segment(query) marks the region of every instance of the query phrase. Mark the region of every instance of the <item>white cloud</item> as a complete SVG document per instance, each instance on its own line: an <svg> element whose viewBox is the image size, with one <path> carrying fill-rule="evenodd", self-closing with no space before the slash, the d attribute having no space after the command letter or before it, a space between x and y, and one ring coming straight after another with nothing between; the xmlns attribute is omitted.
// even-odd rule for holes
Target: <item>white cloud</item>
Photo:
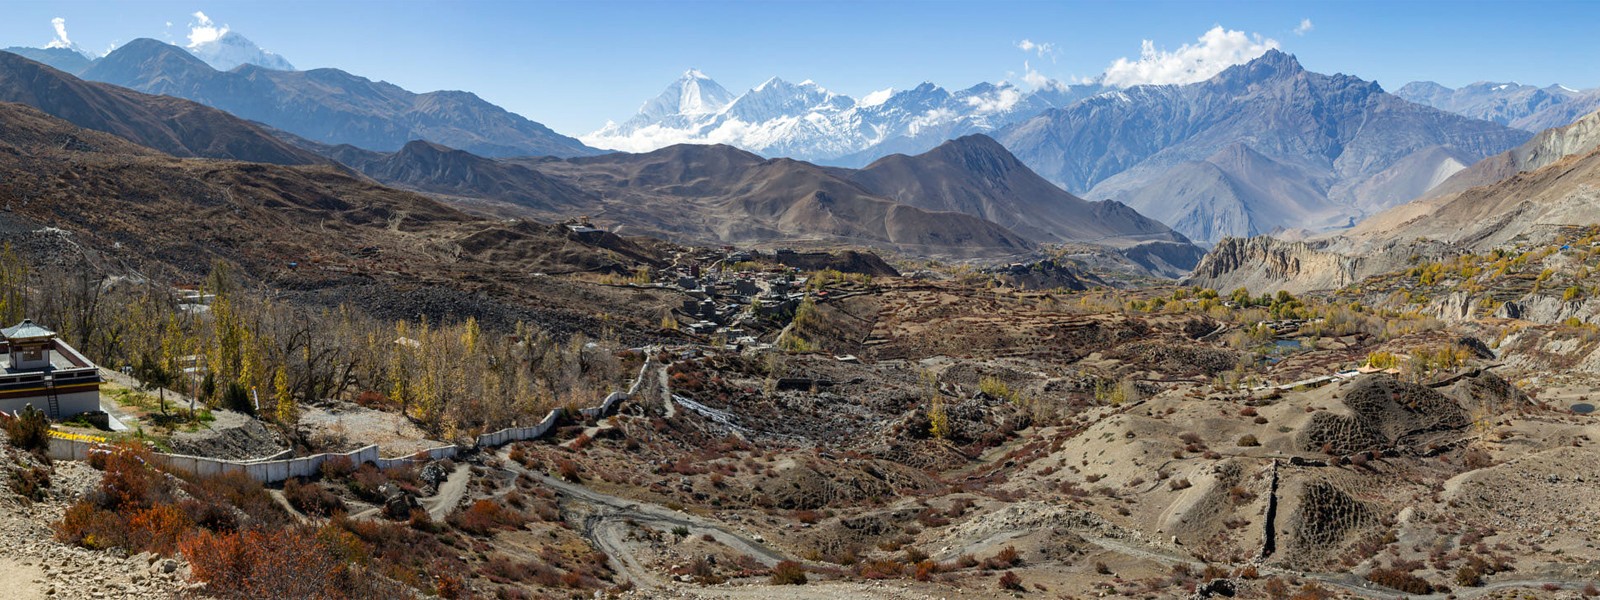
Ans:
<svg viewBox="0 0 1600 600"><path fill-rule="evenodd" d="M1186 84L1208 79L1230 66L1250 61L1270 50L1279 48L1279 43L1272 39L1216 26L1198 38L1197 43L1184 45L1173 51L1157 50L1152 40L1143 40L1141 54L1138 60L1119 58L1108 67L1103 77L1104 84L1120 87L1144 84Z"/></svg>
<svg viewBox="0 0 1600 600"><path fill-rule="evenodd" d="M1041 58L1050 58L1054 62L1056 54L1056 48L1053 43L1045 42L1035 42L1028 39L1024 39L1014 45L1015 47L1027 53L1035 53Z"/></svg>
<svg viewBox="0 0 1600 600"><path fill-rule="evenodd" d="M1062 90L1070 86L1067 82L1047 76L1032 68L1029 62L1025 60L1023 73L1020 79L1035 91L1047 89ZM1072 76L1068 76L1068 80L1077 83L1089 84L1096 81L1092 78L1079 78ZM1014 72L1008 72L1008 77L1015 76Z"/></svg>
<svg viewBox="0 0 1600 600"><path fill-rule="evenodd" d="M972 107L977 114L984 114L1008 111L1015 106L1022 98L1022 92L1015 87L1007 86L997 89L992 93L984 95L974 95L966 99L967 104Z"/></svg>
<svg viewBox="0 0 1600 600"><path fill-rule="evenodd" d="M1293 31L1298 36L1302 36L1314 29L1314 26L1312 22L1309 18L1304 18L1300 23Z"/></svg>
<svg viewBox="0 0 1600 600"><path fill-rule="evenodd" d="M68 36L66 28L66 22L64 18L56 17L51 21L55 31L55 38L44 47L49 48L75 49L75 45L71 41Z"/></svg>
<svg viewBox="0 0 1600 600"><path fill-rule="evenodd" d="M1052 84L1052 80L1048 77L1033 69L1029 63L1025 60L1024 67L1024 73L1022 77L1023 81L1033 88L1038 89L1048 86Z"/></svg>
<svg viewBox="0 0 1600 600"><path fill-rule="evenodd" d="M230 31L227 25L218 26L206 15L202 11L197 11L192 15L197 21L190 23L190 32L187 37L189 41L189 48L194 48L202 44L215 41Z"/></svg>

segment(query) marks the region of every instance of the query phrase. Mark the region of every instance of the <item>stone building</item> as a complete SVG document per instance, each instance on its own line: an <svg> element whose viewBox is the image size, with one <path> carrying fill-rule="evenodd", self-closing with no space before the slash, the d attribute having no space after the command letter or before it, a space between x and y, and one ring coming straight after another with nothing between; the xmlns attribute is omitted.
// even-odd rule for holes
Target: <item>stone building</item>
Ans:
<svg viewBox="0 0 1600 600"><path fill-rule="evenodd" d="M29 405L46 412L51 418L60 419L82 413L100 410L99 389L102 380L97 366L57 336L55 332L25 319L17 325L0 330L0 385L0 411L14 414Z"/></svg>

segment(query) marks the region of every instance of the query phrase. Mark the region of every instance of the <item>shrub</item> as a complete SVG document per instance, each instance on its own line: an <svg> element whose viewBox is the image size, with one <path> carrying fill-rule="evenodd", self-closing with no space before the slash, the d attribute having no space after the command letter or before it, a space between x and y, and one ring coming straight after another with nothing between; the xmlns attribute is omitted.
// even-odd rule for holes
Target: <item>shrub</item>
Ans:
<svg viewBox="0 0 1600 600"><path fill-rule="evenodd" d="M1015 591L1023 591L1024 589L1020 577L1010 570L1002 573L998 580L998 585L1001 589Z"/></svg>
<svg viewBox="0 0 1600 600"><path fill-rule="evenodd" d="M1423 579L1397 568L1375 568L1366 575L1366 579L1376 584L1410 594L1430 594L1433 590L1433 586Z"/></svg>
<svg viewBox="0 0 1600 600"><path fill-rule="evenodd" d="M1258 439L1253 434L1247 434L1239 438L1238 442L1238 446L1243 447L1255 447L1261 445Z"/></svg>
<svg viewBox="0 0 1600 600"><path fill-rule="evenodd" d="M98 490L98 506L108 510L137 509L147 507L155 500L152 496L165 487L166 480L149 467L145 459L150 453L141 446L131 444L117 447L104 455L102 462L103 475Z"/></svg>
<svg viewBox="0 0 1600 600"><path fill-rule="evenodd" d="M305 514L324 517L331 516L334 512L345 511L346 507L340 498L314 483L304 483L298 478L292 478L284 482L283 492L285 497L291 505Z"/></svg>
<svg viewBox="0 0 1600 600"><path fill-rule="evenodd" d="M1191 482L1185 478L1181 478L1168 481L1170 489L1176 491L1185 489L1191 487Z"/></svg>
<svg viewBox="0 0 1600 600"><path fill-rule="evenodd" d="M771 583L775 585L804 585L808 582L804 567L800 563L793 561L781 561L772 568L771 577Z"/></svg>
<svg viewBox="0 0 1600 600"><path fill-rule="evenodd" d="M175 506L168 504L151 507L137 513L128 521L127 533L129 540L128 545L130 549L153 552L162 555L170 555L177 550L180 539L186 536L193 527L188 515L183 511Z"/></svg>
<svg viewBox="0 0 1600 600"><path fill-rule="evenodd" d="M557 470L561 478L573 483L577 483L581 482L578 465L570 459L565 458L557 459Z"/></svg>
<svg viewBox="0 0 1600 600"><path fill-rule="evenodd" d="M1494 461L1488 452L1480 448L1472 448L1465 453L1463 459L1464 465L1469 469L1473 470L1486 468L1494 465Z"/></svg>
<svg viewBox="0 0 1600 600"><path fill-rule="evenodd" d="M125 520L116 513L102 510L92 504L85 502L78 502L68 508L60 521L55 524L56 537L59 541L92 549L106 549L114 547L125 547L127 543Z"/></svg>
<svg viewBox="0 0 1600 600"><path fill-rule="evenodd" d="M466 509L453 512L445 519L449 524L460 530L477 535L488 535L500 529L513 530L523 527L527 520L520 514L506 509L490 499L480 499Z"/></svg>
<svg viewBox="0 0 1600 600"><path fill-rule="evenodd" d="M39 467L29 467L14 470L10 472L8 477L10 486L15 493L29 502L35 502L44 500L51 483L49 470Z"/></svg>
<svg viewBox="0 0 1600 600"><path fill-rule="evenodd" d="M4 430L7 435L12 446L25 450L32 451L37 450L42 451L48 449L49 439L49 420L45 413L29 405L25 407L17 416L0 415L0 429Z"/></svg>
<svg viewBox="0 0 1600 600"><path fill-rule="evenodd" d="M341 480L347 478L355 472L356 468L351 459L345 456L329 456L321 465L320 470L322 477L327 480Z"/></svg>
<svg viewBox="0 0 1600 600"><path fill-rule="evenodd" d="M866 561L858 565L857 570L858 575L865 579L887 579L900 577L905 566L893 559L882 559Z"/></svg>
<svg viewBox="0 0 1600 600"><path fill-rule="evenodd" d="M1469 587L1476 587L1482 585L1482 576L1477 570L1470 566L1462 566L1457 571L1455 575L1455 580L1458 585Z"/></svg>
<svg viewBox="0 0 1600 600"><path fill-rule="evenodd" d="M344 596L340 588L347 567L319 541L312 529L294 527L267 531L254 529L227 533L201 532L186 539L179 545L180 552L190 561L194 578L207 583L207 594L225 598L315 598Z"/></svg>
<svg viewBox="0 0 1600 600"><path fill-rule="evenodd" d="M1007 546L1001 550L994 556L984 562L982 567L986 570L998 570L1013 567L1021 564L1022 560L1019 552L1012 546Z"/></svg>

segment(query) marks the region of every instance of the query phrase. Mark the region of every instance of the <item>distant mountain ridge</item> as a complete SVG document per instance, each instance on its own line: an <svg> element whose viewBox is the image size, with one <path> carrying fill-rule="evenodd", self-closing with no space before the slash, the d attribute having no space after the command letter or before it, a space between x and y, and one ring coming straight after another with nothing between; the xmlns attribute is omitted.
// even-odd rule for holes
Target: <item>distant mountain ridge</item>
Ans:
<svg viewBox="0 0 1600 600"><path fill-rule="evenodd" d="M914 154L928 150L944 141L972 133L985 132L1052 107L1064 105L1105 89L1098 85L1068 85L1052 82L1034 91L1024 91L1012 85L983 83L953 92L928 82L908 90L886 90L858 99L830 91L809 80L796 84L774 77L741 94L734 95L700 71L691 69L622 124L613 123L580 138L592 146L632 152L649 151L677 143L729 144L767 157L783 156L825 164L861 166L890 153Z"/></svg>
<svg viewBox="0 0 1600 600"><path fill-rule="evenodd" d="M141 38L124 45L83 70L82 77L150 93L185 98L328 145L349 144L373 150L393 151L416 139L426 140L486 156L550 155L573 156L593 154L598 151L466 92L444 91L416 94L386 82L376 82L335 69L300 71L275 70L247 63L228 71L220 71L184 49L154 40Z"/></svg>
<svg viewBox="0 0 1600 600"><path fill-rule="evenodd" d="M890 156L862 170L824 167L790 159L768 159L728 146L679 145L643 154L618 153L596 157L490 159L418 141L395 153L378 153L347 147L321 148L321 152L385 183L455 198L489 211L556 221L587 214L598 224L612 230L701 243L827 245L866 245L920 256L1007 257L1031 253L1038 244L1068 242L1103 246L1154 272L1174 276L1186 271L1202 254L1185 237L1123 205L1083 201L1039 178L990 138L978 134L950 141L921 156Z"/></svg>
<svg viewBox="0 0 1600 600"><path fill-rule="evenodd" d="M89 66L93 59L78 51L69 48L57 47L43 48L21 47L8 47L2 51L12 53L70 74L76 75Z"/></svg>
<svg viewBox="0 0 1600 600"><path fill-rule="evenodd" d="M1272 49L1251 62L1230 67L1209 80L1187 85L1143 85L1100 94L996 130L994 137L1045 178L1087 198L1119 200L1199 241L1216 241L1226 237L1248 237L1281 228L1329 229L1349 225L1352 220L1415 197L1455 170L1526 141L1528 133L1414 104L1384 92L1377 84L1346 75L1324 75L1306 71L1293 56Z"/></svg>
<svg viewBox="0 0 1600 600"><path fill-rule="evenodd" d="M1492 121L1503 125L1535 132L1569 124L1578 116L1600 109L1600 89L1577 90L1560 85L1553 85L1541 88L1512 82L1480 82L1457 88L1450 88L1430 81L1410 82L1395 91L1395 95L1410 101L1470 117Z"/></svg>
<svg viewBox="0 0 1600 600"><path fill-rule="evenodd" d="M0 101L27 105L80 127L117 135L132 142L179 157L217 158L285 165L327 164L327 159L289 144L255 125L225 112L183 99L146 94L107 84L84 81L66 73L11 53L0 52Z"/></svg>

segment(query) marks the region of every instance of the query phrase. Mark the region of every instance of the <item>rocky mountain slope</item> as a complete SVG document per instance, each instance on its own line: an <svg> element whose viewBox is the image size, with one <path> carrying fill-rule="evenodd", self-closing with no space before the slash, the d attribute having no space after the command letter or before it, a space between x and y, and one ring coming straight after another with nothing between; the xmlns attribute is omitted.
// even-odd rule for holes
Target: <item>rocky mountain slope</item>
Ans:
<svg viewBox="0 0 1600 600"><path fill-rule="evenodd" d="M1301 291L1337 288L1371 276L1409 268L1422 260L1444 260L1466 253L1483 253L1516 244L1535 246L1554 243L1557 238L1600 220L1600 123L1600 112L1566 127L1546 131L1523 146L1481 162L1441 184L1435 193L1370 217L1349 230L1294 244L1262 237L1248 240L1225 240L1202 260L1189 279L1199 285Z"/></svg>
<svg viewBox="0 0 1600 600"><path fill-rule="evenodd" d="M1068 193L1038 176L991 138L977 133L947 142L916 157L899 154L886 157L848 175L848 179L881 196L924 209L959 212L992 221L1039 242L1088 242L1121 246L1151 240L1188 243L1185 237L1121 204L1113 202L1089 202Z"/></svg>
<svg viewBox="0 0 1600 600"><path fill-rule="evenodd" d="M0 101L25 104L85 128L114 134L132 142L180 157L221 158L255 162L294 165L326 163L326 159L286 143L254 125L225 112L182 99L144 94L116 86L85 81L63 72L14 54L0 52Z"/></svg>
<svg viewBox="0 0 1600 600"><path fill-rule="evenodd" d="M1537 170L1553 163L1570 154L1583 154L1600 146L1600 112L1595 112L1580 118L1569 125L1545 130L1527 142L1506 152L1492 156L1456 173L1429 190L1428 196L1438 196L1463 191L1470 188L1495 183L1520 172Z"/></svg>
<svg viewBox="0 0 1600 600"><path fill-rule="evenodd" d="M1527 133L1413 104L1386 93L1378 85L1347 75L1323 75L1304 70L1295 58L1274 49L1247 64L1232 67L1204 82L1179 86L1138 86L1096 96L1002 128L995 137L1040 175L1085 197L1118 199L1196 240L1215 241L1227 236L1250 236L1282 227L1333 228L1422 193L1434 177L1404 177L1397 171L1440 173L1510 148L1527 139Z"/></svg>
<svg viewBox="0 0 1600 600"><path fill-rule="evenodd" d="M300 71L274 70L246 63L231 71L220 71L181 48L150 39L139 39L118 48L83 71L83 78L122 86L149 93L185 98L325 144L349 144L373 150L393 151L416 139L426 140L488 156L554 155L567 156L594 154L595 150L467 92L445 91L417 94L385 82L377 82L335 69Z"/></svg>
<svg viewBox="0 0 1600 600"><path fill-rule="evenodd" d="M1337 238L1337 248L1348 253L1357 253L1392 242L1423 238L1451 243L1465 249L1483 251L1515 239L1538 241L1553 239L1562 228L1588 225L1600 220L1600 151L1592 148L1585 152L1568 155L1534 171L1517 173L1496 183L1418 200L1373 216Z"/></svg>
<svg viewBox="0 0 1600 600"><path fill-rule="evenodd" d="M954 92L928 82L908 90L884 90L859 99L834 93L809 80L796 84L775 77L736 96L699 71L691 69L624 123L611 123L581 139L594 146L640 153L679 143L726 144L768 157L782 156L826 164L861 166L890 153L921 153L951 138L992 129L1050 108L1061 106L1105 89L1098 85L1066 85L1055 81L1029 92L1011 85L984 83Z"/></svg>

